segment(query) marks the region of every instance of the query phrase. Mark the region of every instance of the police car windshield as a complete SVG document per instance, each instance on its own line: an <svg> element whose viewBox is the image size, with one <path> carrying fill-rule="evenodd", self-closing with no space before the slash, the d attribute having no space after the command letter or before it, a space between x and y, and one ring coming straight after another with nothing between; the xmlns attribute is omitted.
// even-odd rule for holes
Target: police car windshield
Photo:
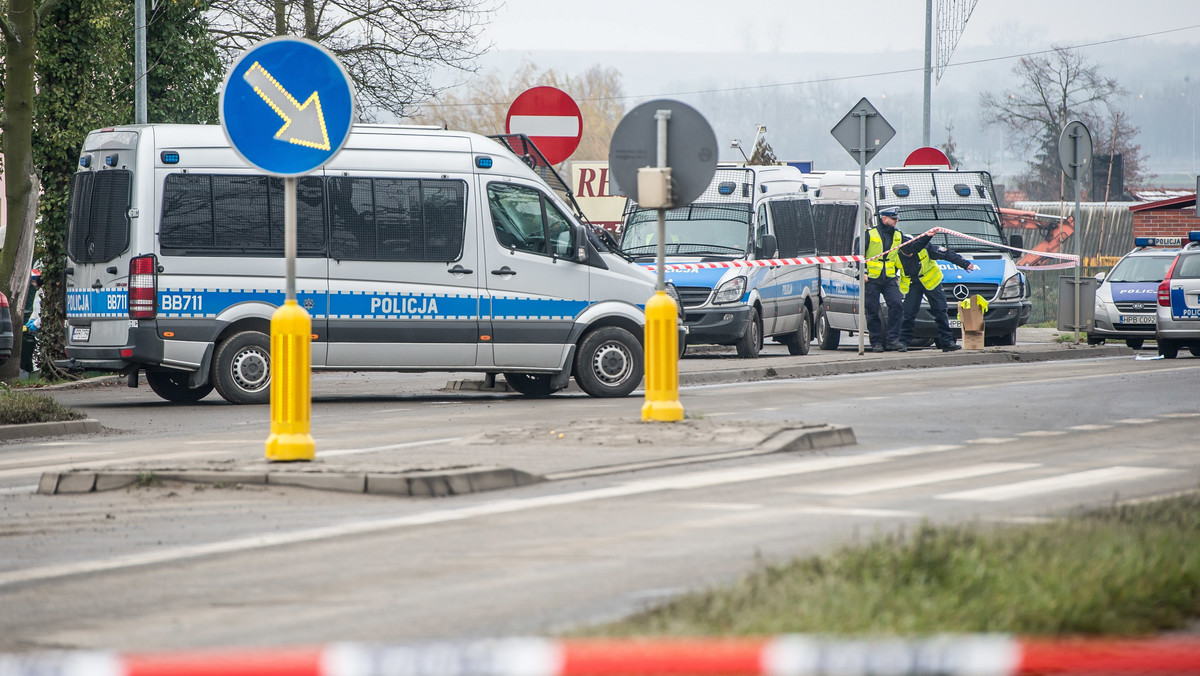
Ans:
<svg viewBox="0 0 1200 676"><path fill-rule="evenodd" d="M750 234L750 206L746 204L694 205L668 210L666 214L666 236L664 249L666 254L736 259L745 256ZM622 248L626 253L639 257L653 257L657 250L657 210L639 209L630 216L622 235Z"/></svg>
<svg viewBox="0 0 1200 676"><path fill-rule="evenodd" d="M940 233L933 236L931 244L945 246L957 252L971 251L975 252L1000 250L999 245L1005 244L995 213L989 206L923 206L921 207L901 208L898 229L909 235L918 236L934 227L944 228L985 241L981 242L962 237Z"/></svg>
<svg viewBox="0 0 1200 676"><path fill-rule="evenodd" d="M1166 270L1174 256L1131 256L1123 259L1115 266L1108 276L1109 283L1156 282L1161 282L1165 276Z"/></svg>

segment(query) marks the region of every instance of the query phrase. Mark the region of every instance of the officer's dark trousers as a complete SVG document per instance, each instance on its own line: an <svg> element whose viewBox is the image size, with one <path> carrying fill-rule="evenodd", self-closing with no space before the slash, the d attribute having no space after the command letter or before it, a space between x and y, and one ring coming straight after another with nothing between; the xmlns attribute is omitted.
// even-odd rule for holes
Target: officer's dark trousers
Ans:
<svg viewBox="0 0 1200 676"><path fill-rule="evenodd" d="M901 338L900 333L903 310L903 298L896 278L881 277L873 279L867 279L865 288L866 295L864 300L867 328L872 346L898 345ZM886 337L882 328L880 297L882 295L888 311Z"/></svg>
<svg viewBox="0 0 1200 676"><path fill-rule="evenodd" d="M928 299L931 314L937 328L936 345L943 348L956 343L956 338L949 324L947 303L942 285L936 285L934 289L925 289L919 280L913 279L909 289L903 300L903 321L900 333L900 341L906 344L910 343L914 332L916 316L920 308L922 297Z"/></svg>

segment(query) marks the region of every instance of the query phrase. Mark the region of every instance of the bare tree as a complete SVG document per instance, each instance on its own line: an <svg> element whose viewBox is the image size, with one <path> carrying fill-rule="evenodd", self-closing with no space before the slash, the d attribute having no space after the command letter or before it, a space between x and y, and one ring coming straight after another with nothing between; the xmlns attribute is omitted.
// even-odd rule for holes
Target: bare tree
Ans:
<svg viewBox="0 0 1200 676"><path fill-rule="evenodd" d="M1126 92L1115 79L1106 77L1079 52L1056 47L1052 53L1022 58L1012 70L1018 81L1014 88L1000 93L988 91L980 95L984 124L1001 126L1006 132L1010 147L1020 152L1032 153L1026 174L1018 181L1032 199L1058 199L1063 197L1065 188L1058 165L1057 138L1068 121L1077 117L1089 125L1094 138L1109 119L1116 120L1119 125L1116 146L1131 154L1124 161L1140 168L1140 147L1131 143L1138 130L1122 121L1114 106L1114 100ZM1112 125L1106 128L1111 136Z"/></svg>
<svg viewBox="0 0 1200 676"><path fill-rule="evenodd" d="M475 60L487 49L478 44L481 28L492 14L486 0L213 0L209 16L212 34L230 61L256 42L278 35L299 35L320 43L339 59L353 81L363 119L376 120L383 111L402 118L443 88L435 82L435 74L442 67L469 73L475 71Z"/></svg>
<svg viewBox="0 0 1200 676"><path fill-rule="evenodd" d="M535 64L525 61L507 81L494 73L473 80L461 93L450 92L431 101L413 118L414 122L485 134L504 134L506 113L512 101L525 90L539 85L559 88L571 96L579 105L583 121L583 135L579 147L571 157L588 160L602 160L607 158L611 137L623 114L621 76L616 69L594 66L575 77L551 69L540 72Z"/></svg>

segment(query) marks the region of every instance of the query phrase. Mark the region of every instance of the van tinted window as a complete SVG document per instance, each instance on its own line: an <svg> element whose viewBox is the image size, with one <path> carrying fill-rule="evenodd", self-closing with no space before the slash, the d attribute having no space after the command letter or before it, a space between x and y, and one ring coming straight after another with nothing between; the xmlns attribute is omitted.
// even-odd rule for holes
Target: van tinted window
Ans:
<svg viewBox="0 0 1200 676"><path fill-rule="evenodd" d="M400 179L344 177L328 178L328 199L331 230L330 257L340 260L415 262L451 262L461 257L466 221L466 184L459 180Z"/></svg>
<svg viewBox="0 0 1200 676"><path fill-rule="evenodd" d="M281 257L284 250L284 204L283 179L258 175L188 174L169 174L164 181L162 216L160 223L160 245L165 255L193 253ZM305 176L297 181L297 245L299 255L321 255L324 247L324 207L322 178Z"/></svg>
<svg viewBox="0 0 1200 676"><path fill-rule="evenodd" d="M503 247L564 258L570 255L572 248L572 231L570 221L548 200L538 190L525 186L494 183L488 185L488 194L493 226L497 239Z"/></svg>
<svg viewBox="0 0 1200 676"><path fill-rule="evenodd" d="M129 244L129 224L128 213L131 202L132 173L127 170L110 170L99 172L79 172L72 177L70 189L70 210L68 236L68 253L71 259L79 263L99 263L111 260L126 250Z"/></svg>
<svg viewBox="0 0 1200 676"><path fill-rule="evenodd" d="M777 200L769 203L773 223L778 244L779 257L788 258L815 253L816 246L811 203L805 200Z"/></svg>

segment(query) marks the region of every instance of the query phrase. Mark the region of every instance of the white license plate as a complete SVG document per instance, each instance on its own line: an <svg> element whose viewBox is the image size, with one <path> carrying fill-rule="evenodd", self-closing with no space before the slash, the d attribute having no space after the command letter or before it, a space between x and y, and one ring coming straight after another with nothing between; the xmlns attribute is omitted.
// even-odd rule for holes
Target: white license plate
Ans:
<svg viewBox="0 0 1200 676"><path fill-rule="evenodd" d="M1143 324L1152 325L1156 323L1156 315L1120 315L1120 323L1129 324Z"/></svg>
<svg viewBox="0 0 1200 676"><path fill-rule="evenodd" d="M957 319L950 319L949 324L950 328L957 328L961 329L962 325L961 320Z"/></svg>
<svg viewBox="0 0 1200 676"><path fill-rule="evenodd" d="M71 342L87 342L90 337L90 327L73 327L72 329Z"/></svg>

